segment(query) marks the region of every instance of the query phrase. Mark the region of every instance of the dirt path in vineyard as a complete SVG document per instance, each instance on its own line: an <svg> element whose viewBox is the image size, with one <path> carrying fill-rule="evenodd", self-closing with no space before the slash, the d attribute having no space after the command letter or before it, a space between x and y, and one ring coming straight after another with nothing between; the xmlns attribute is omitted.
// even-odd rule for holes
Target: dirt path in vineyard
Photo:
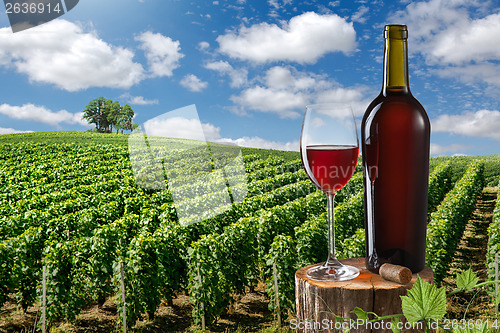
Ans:
<svg viewBox="0 0 500 333"><path fill-rule="evenodd" d="M497 195L497 188L487 187L483 190L477 201L476 208L469 220L452 263L448 272L448 277L443 281L443 285L447 287L448 292L455 288L455 279L457 272L466 270L470 267L479 277L481 282L485 281L487 277L486 257L488 238L487 229L492 220L493 211L496 203ZM460 293L448 300L448 314L450 318L463 318L465 313L467 318L478 318L487 316L493 313L494 306L484 290L480 291L476 291Z"/></svg>

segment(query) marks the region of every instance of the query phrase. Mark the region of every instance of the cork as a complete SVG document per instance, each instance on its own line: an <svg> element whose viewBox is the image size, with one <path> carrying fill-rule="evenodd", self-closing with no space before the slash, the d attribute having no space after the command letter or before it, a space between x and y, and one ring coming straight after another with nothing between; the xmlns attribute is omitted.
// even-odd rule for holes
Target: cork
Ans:
<svg viewBox="0 0 500 333"><path fill-rule="evenodd" d="M396 265L385 263L380 267L379 274L386 280L387 280L405 285L411 281L412 277L412 273L410 269L404 266Z"/></svg>

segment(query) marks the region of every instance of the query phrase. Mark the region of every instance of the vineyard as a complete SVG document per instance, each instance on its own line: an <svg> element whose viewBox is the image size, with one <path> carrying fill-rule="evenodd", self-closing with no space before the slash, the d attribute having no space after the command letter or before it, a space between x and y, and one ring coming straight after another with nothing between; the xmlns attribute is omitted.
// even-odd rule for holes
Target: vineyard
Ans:
<svg viewBox="0 0 500 333"><path fill-rule="evenodd" d="M46 284L47 321L52 324L75 321L84 309L96 304L100 306L112 297L117 302L116 329L122 324L119 317L125 306L127 326L133 328L140 320L153 320L160 307L170 304L181 295L188 296L192 311L189 319L196 325L214 325L242 295L265 283L269 309L276 313L278 300L282 318L294 313L294 273L298 268L324 260L327 247L326 198L306 176L298 153L246 148L228 151L214 144L205 149L210 155L207 161L186 141L170 141L167 151L161 151L161 143L147 143L156 155L151 159L130 150L128 135L81 132L30 133L0 136L0 306L15 303L24 311L41 303L43 266L47 271ZM500 179L500 156L432 158L430 166L427 245L426 262L433 270L438 284L446 278L468 221L484 188L498 186ZM360 164L347 186L336 195L335 220L337 255L341 258L364 256L363 179ZM489 279L495 279L495 254L500 253L500 198L488 230L487 266ZM279 292L275 296L274 270ZM180 217L181 207L183 212L199 212ZM182 159L169 159L173 151ZM9 311L0 309L0 318Z"/></svg>

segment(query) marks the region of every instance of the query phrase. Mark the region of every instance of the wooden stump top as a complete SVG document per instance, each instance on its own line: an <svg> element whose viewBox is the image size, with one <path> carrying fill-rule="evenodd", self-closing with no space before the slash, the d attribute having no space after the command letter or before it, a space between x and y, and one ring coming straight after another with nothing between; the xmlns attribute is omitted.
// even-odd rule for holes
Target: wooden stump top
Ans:
<svg viewBox="0 0 500 333"><path fill-rule="evenodd" d="M318 281L310 280L306 275L306 271L317 264L312 265L299 269L296 273L296 278L303 280L310 284L320 288L326 288L361 289L386 289L388 290L402 287L403 285L383 279L380 275L371 272L366 269L364 258L355 258L353 259L344 259L340 260L343 264L353 266L360 270L360 275L353 280L343 281L335 281L331 282L327 281ZM433 272L429 267L425 267L423 270L412 275L412 281L404 286L406 289L410 289L413 285L419 275L424 280L433 284Z"/></svg>
<svg viewBox="0 0 500 333"><path fill-rule="evenodd" d="M364 258L342 259L342 263L356 267L360 270L360 275L354 279L346 281L314 281L306 277L306 272L312 265L299 269L295 274L296 296L297 322L302 323L301 327L297 326L297 332L307 333L328 332L339 332L339 330L328 328L319 330L311 325L335 321L335 315L356 320L358 318L351 312L357 307L369 312L373 312L380 316L398 314L402 313L400 296L406 295L408 290L412 287L418 276L428 282L433 282L433 271L426 266L422 271L412 275L411 283L404 285L386 280L379 275L366 270ZM376 332L391 332L390 330L367 327L360 327L350 331L367 333Z"/></svg>

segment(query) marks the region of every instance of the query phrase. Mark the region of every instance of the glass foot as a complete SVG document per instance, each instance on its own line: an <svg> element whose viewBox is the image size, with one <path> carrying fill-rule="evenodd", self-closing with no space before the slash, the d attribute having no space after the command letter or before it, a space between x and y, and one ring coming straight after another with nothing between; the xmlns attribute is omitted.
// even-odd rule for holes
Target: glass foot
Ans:
<svg viewBox="0 0 500 333"><path fill-rule="evenodd" d="M306 275L309 279L319 281L341 281L350 280L356 278L360 273L359 269L352 266L344 265L337 261L336 263L326 263L312 267L306 271Z"/></svg>

